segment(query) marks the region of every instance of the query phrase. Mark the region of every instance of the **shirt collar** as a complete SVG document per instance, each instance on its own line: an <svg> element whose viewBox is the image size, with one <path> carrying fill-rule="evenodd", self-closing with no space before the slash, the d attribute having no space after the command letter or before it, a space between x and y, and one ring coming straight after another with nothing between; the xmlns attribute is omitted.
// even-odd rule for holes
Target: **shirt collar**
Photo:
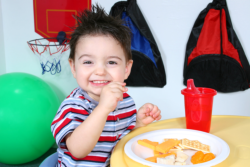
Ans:
<svg viewBox="0 0 250 167"><path fill-rule="evenodd" d="M96 101L89 96L86 91L81 88L80 89L80 94L82 94L86 100L87 99L92 105L93 103L94 107L95 107L100 103Z"/></svg>

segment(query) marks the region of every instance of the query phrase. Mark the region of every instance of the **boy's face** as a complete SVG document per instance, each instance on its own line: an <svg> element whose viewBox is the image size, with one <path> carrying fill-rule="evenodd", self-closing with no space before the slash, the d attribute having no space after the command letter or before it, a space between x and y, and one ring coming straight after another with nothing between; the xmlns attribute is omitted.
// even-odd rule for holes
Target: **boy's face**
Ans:
<svg viewBox="0 0 250 167"><path fill-rule="evenodd" d="M75 53L75 59L74 61L70 59L69 60L70 65L73 76L75 77L79 86L88 93L89 96L98 102L103 87L113 81L124 82L125 79L127 79L130 73L133 62L132 60L126 61L125 54L121 46L114 38L110 36L101 35L89 36L89 35L80 38L76 46Z"/></svg>

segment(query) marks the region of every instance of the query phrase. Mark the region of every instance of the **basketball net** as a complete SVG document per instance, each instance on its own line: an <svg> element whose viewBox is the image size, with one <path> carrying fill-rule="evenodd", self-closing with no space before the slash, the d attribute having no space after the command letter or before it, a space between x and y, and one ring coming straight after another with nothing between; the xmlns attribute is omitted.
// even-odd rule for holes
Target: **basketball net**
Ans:
<svg viewBox="0 0 250 167"><path fill-rule="evenodd" d="M53 75L54 75L61 72L61 65L60 61L62 56L65 51L69 50L69 39L65 39L62 44L59 44L55 38L54 40L51 38L49 39L53 41L50 41L45 38L41 38L43 39L38 39L32 40L27 42L29 47L38 58L40 62L42 70L42 74L46 74L44 73L49 72Z"/></svg>

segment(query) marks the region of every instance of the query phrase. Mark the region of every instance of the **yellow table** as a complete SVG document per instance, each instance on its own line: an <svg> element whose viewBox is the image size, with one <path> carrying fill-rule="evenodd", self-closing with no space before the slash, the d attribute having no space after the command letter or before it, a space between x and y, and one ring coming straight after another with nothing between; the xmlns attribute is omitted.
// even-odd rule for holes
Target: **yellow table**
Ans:
<svg viewBox="0 0 250 167"><path fill-rule="evenodd" d="M210 133L221 138L229 145L230 149L230 154L227 159L214 167L245 167L250 166L250 117L236 116L212 116L211 128ZM127 156L124 151L124 147L127 142L134 137L140 134L151 131L156 130L163 129L186 128L185 119L184 117L179 118L164 120L152 123L145 127L139 128L131 132L120 140L116 146L112 154L111 159L111 166L114 167L148 167L134 161Z"/></svg>

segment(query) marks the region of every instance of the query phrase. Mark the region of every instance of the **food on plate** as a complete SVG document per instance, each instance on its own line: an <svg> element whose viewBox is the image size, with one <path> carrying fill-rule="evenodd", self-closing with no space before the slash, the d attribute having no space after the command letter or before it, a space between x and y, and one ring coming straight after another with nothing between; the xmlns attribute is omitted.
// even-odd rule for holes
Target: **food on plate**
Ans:
<svg viewBox="0 0 250 167"><path fill-rule="evenodd" d="M185 160L186 161L188 157L189 156L182 152L177 152L177 153L176 157L175 155L171 155L167 156L164 158L157 158L157 163L161 164L170 165L186 165L186 164Z"/></svg>
<svg viewBox="0 0 250 167"><path fill-rule="evenodd" d="M212 153L208 153L204 154L202 151L198 151L192 156L191 161L193 164L197 164L209 161L215 158L215 155Z"/></svg>
<svg viewBox="0 0 250 167"><path fill-rule="evenodd" d="M202 151L198 151L192 156L191 161L193 164L203 163L202 162L204 156L204 153Z"/></svg>
<svg viewBox="0 0 250 167"><path fill-rule="evenodd" d="M147 147L153 150L155 150L155 146L159 144L158 142L153 142L147 139L142 139L144 140L138 140L138 144L142 145L143 146Z"/></svg>
<svg viewBox="0 0 250 167"><path fill-rule="evenodd" d="M179 140L176 138L165 138L164 141L173 140L181 142L181 140Z"/></svg>
<svg viewBox="0 0 250 167"><path fill-rule="evenodd" d="M155 162L157 162L157 158L164 158L168 156L172 155L176 156L176 153L170 153L164 154L160 153L159 155L154 155L156 156L146 158L145 160L153 162L157 163Z"/></svg>
<svg viewBox="0 0 250 167"><path fill-rule="evenodd" d="M176 146L168 151L170 152L168 153L173 152L175 153L179 152L183 152L183 149L181 148L182 147ZM180 145L180 144L179 143L179 145Z"/></svg>
<svg viewBox="0 0 250 167"><path fill-rule="evenodd" d="M197 152L191 157L191 161L194 165L195 164L206 162L211 160L215 158L214 154L210 152L210 146L202 143L197 140L190 140L185 138L180 140L178 139L173 139L169 138L171 139L166 139L161 143L148 140L149 139L138 140L138 144L149 148L153 150L154 155L155 156L146 158L145 160L156 163L168 165L186 165L186 161L189 157L188 155L183 152L183 150L188 149L196 150Z"/></svg>
<svg viewBox="0 0 250 167"><path fill-rule="evenodd" d="M154 156L157 156L163 154L161 152L154 150Z"/></svg>
<svg viewBox="0 0 250 167"><path fill-rule="evenodd" d="M183 152L177 152L177 154L176 161L179 162L184 162L188 159L188 155Z"/></svg>
<svg viewBox="0 0 250 167"><path fill-rule="evenodd" d="M177 161L173 164L176 165L186 165L186 162L177 162Z"/></svg>
<svg viewBox="0 0 250 167"><path fill-rule="evenodd" d="M204 156L203 161L206 162L211 160L215 158L215 155L212 153L206 153Z"/></svg>
<svg viewBox="0 0 250 167"><path fill-rule="evenodd" d="M146 160L152 162L157 163L157 157L155 156L151 157L149 157L144 160Z"/></svg>
<svg viewBox="0 0 250 167"><path fill-rule="evenodd" d="M184 138L183 140L182 138L181 144L183 147L193 149L199 151L208 152L206 153L210 152L210 146L205 144L200 143L198 140L191 140Z"/></svg>
<svg viewBox="0 0 250 167"><path fill-rule="evenodd" d="M170 155L168 156L164 157L166 158L157 158L157 163L161 164L170 165L174 165L175 161L175 155Z"/></svg>
<svg viewBox="0 0 250 167"><path fill-rule="evenodd" d="M168 153L164 154L161 154L154 157L163 158L164 158L168 156L172 155L176 156L176 153Z"/></svg>
<svg viewBox="0 0 250 167"><path fill-rule="evenodd" d="M170 139L166 141L165 141L160 144L156 145L156 151L158 151L162 153L166 153L172 148L176 146L180 143L180 141L175 139Z"/></svg>

